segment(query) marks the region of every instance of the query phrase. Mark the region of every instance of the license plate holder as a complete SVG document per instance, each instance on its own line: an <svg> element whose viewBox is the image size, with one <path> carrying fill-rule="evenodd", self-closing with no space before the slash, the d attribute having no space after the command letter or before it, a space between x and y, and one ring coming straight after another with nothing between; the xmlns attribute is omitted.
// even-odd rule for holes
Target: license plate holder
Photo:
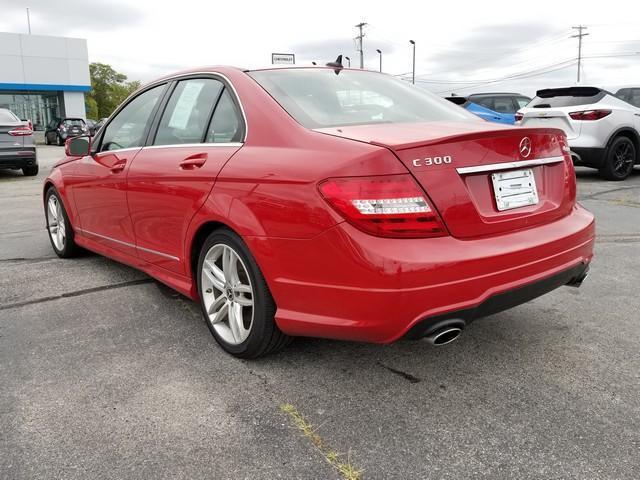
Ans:
<svg viewBox="0 0 640 480"><path fill-rule="evenodd" d="M493 173L491 176L496 204L498 211L508 210L538 204L539 200L534 174L532 169L517 170Z"/></svg>

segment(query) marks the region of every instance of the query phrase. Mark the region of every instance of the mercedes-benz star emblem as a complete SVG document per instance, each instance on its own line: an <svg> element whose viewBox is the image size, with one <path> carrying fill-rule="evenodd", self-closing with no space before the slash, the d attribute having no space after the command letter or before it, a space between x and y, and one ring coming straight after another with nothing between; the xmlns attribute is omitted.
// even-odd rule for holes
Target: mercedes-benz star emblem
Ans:
<svg viewBox="0 0 640 480"><path fill-rule="evenodd" d="M519 149L520 153L523 158L527 158L531 153L532 149L531 145L531 141L529 137L523 137L519 145Z"/></svg>

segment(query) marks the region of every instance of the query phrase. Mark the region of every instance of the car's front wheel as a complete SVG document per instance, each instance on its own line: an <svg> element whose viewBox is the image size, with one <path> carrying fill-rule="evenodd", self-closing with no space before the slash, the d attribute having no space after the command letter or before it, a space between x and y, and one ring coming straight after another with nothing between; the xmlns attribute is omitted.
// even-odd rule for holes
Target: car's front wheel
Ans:
<svg viewBox="0 0 640 480"><path fill-rule="evenodd" d="M601 175L607 180L618 181L626 179L632 172L636 159L636 149L634 144L628 137L618 137L611 144L607 151L604 166L600 170Z"/></svg>
<svg viewBox="0 0 640 480"><path fill-rule="evenodd" d="M47 192L45 198L45 213L48 233L53 248L56 254L62 258L69 258L78 255L79 248L75 242L73 228L72 228L66 212L61 200L59 194L55 188L51 187Z"/></svg>
<svg viewBox="0 0 640 480"><path fill-rule="evenodd" d="M221 229L211 233L204 243L199 256L197 273L198 289L202 311L206 322L216 341L228 352L240 358L256 358L281 349L289 343L291 338L279 330L274 319L276 307L265 280L251 253L240 237L228 229Z"/></svg>

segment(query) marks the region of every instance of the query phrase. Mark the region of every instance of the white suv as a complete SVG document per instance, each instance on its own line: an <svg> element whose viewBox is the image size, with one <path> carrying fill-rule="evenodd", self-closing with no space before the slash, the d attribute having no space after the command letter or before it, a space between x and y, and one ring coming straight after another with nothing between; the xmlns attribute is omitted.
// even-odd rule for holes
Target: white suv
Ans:
<svg viewBox="0 0 640 480"><path fill-rule="evenodd" d="M516 123L528 127L549 127L560 128L566 133L575 164L597 168L603 177L609 180L623 180L629 176L635 164L640 163L640 109L604 90L594 87L573 86L575 87L546 89L538 91L536 97L526 106L516 113Z"/></svg>

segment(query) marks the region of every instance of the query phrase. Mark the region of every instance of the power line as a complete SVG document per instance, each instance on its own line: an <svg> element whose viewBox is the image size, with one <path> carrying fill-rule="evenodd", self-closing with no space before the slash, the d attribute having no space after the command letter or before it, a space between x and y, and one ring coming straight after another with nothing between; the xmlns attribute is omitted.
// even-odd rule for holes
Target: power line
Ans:
<svg viewBox="0 0 640 480"><path fill-rule="evenodd" d="M581 25L572 27L572 29L578 30L578 34L570 36L573 38L578 38L578 43L577 76L577 83L580 84L580 74L582 55L582 38L590 33L583 33L583 30L586 30L588 27Z"/></svg>

